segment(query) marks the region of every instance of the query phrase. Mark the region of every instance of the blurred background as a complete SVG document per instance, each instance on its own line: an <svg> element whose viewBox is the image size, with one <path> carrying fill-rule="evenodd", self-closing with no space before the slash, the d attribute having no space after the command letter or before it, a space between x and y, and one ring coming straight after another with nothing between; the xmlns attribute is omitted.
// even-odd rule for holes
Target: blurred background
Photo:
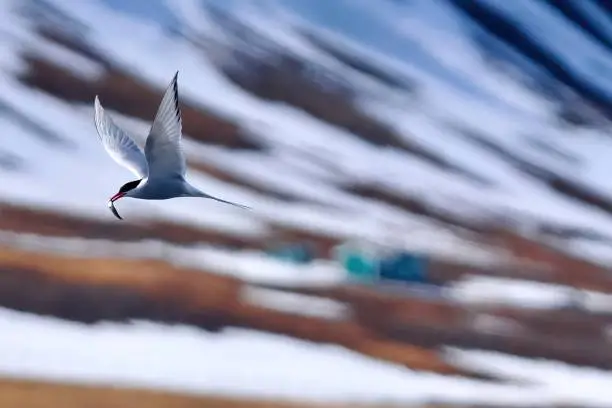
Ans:
<svg viewBox="0 0 612 408"><path fill-rule="evenodd" d="M612 407L612 192L612 2L597 0L0 0L0 407L279 407L345 406L378 407ZM163 201L123 199L116 204L125 221L114 219L105 202L134 176L110 158L99 141L93 121L93 98L97 94L107 111L142 147L163 92L177 70L189 180L207 193L253 207L252 212L210 201L185 198Z"/></svg>

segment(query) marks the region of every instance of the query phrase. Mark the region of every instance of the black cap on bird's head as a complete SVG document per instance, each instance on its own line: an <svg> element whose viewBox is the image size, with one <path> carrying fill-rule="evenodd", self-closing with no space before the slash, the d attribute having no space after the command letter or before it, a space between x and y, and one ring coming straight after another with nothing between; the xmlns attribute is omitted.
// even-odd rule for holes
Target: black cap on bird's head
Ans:
<svg viewBox="0 0 612 408"><path fill-rule="evenodd" d="M124 196L130 191L137 187L143 179L138 179L140 180L135 180L124 184L119 190L116 194L111 197L108 202L108 205L112 212L118 219L123 219L118 213L113 203Z"/></svg>

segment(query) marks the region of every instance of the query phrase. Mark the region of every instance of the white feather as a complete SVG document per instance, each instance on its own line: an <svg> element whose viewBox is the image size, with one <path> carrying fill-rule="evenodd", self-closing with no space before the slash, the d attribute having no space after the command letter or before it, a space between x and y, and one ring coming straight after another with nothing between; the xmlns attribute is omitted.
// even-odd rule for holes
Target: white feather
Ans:
<svg viewBox="0 0 612 408"><path fill-rule="evenodd" d="M140 178L145 178L148 174L148 166L146 158L144 154L129 135L128 133L115 124L111 117L105 111L101 105L97 95L94 102L95 110L94 116L97 132L104 147L109 154L116 162L130 170Z"/></svg>

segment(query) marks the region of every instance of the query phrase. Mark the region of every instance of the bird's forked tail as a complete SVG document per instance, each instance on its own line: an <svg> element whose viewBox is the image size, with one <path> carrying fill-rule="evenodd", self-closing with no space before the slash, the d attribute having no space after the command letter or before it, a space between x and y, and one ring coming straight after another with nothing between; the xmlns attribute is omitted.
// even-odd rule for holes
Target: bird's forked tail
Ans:
<svg viewBox="0 0 612 408"><path fill-rule="evenodd" d="M216 197L205 193L197 189L192 187L192 191L190 192L192 196L197 197L205 198L217 201L223 203L238 207L243 209L252 210L252 208L244 205L225 200Z"/></svg>

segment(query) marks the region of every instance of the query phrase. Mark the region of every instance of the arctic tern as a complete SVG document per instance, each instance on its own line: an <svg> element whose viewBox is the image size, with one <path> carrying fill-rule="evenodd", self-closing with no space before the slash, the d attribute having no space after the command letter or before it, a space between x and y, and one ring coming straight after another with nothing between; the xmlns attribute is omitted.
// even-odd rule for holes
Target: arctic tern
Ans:
<svg viewBox="0 0 612 408"><path fill-rule="evenodd" d="M94 117L96 129L100 139L106 151L116 162L132 171L139 178L125 184L108 200L108 207L117 218L123 219L118 213L115 207L114 202L123 197L152 200L163 200L178 197L197 197L210 199L249 210L249 207L221 199L202 192L185 180L186 162L180 145L182 134L182 121L179 105L177 80L179 75L177 71L162 98L145 144L144 153L127 132L114 123L110 115L106 114L96 94L94 103L95 113Z"/></svg>

